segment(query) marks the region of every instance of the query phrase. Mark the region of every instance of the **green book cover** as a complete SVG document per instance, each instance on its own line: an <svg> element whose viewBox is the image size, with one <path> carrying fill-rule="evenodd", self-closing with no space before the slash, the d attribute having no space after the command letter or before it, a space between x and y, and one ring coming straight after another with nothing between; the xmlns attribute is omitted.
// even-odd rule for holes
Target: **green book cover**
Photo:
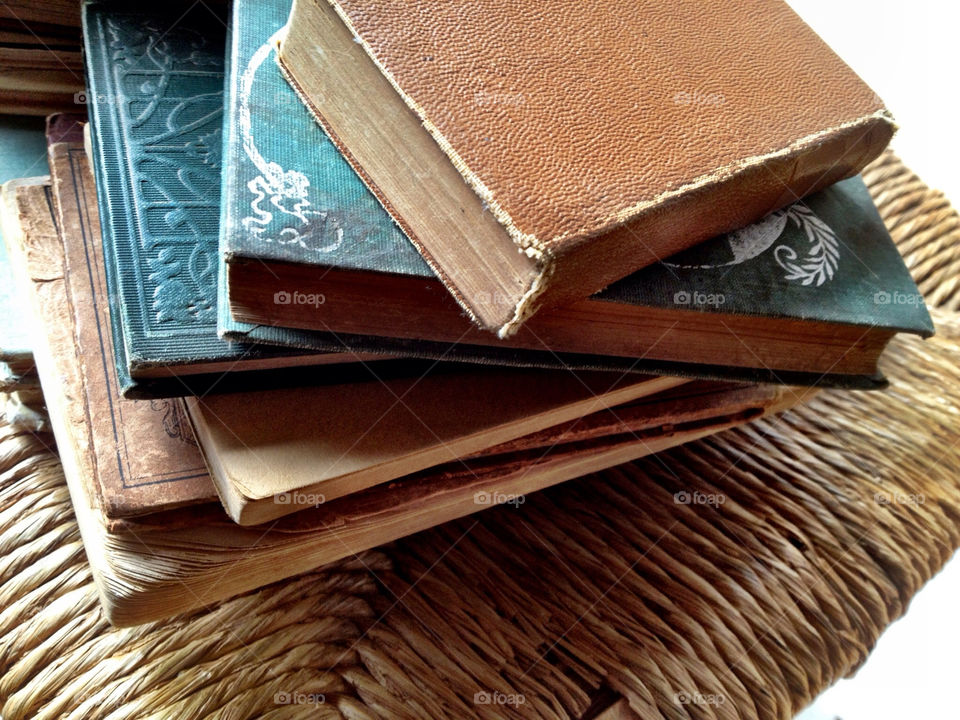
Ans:
<svg viewBox="0 0 960 720"><path fill-rule="evenodd" d="M276 61L276 44L289 15L292 0L237 0L232 17L225 131L225 164L223 206L221 221L222 252L228 257L235 255L433 277L426 263L317 124L281 74Z"/></svg>
<svg viewBox="0 0 960 720"><path fill-rule="evenodd" d="M217 261L224 74L224 20L202 4L143 11L122 3L86 2L82 11L92 140L118 373L125 392L136 392L137 377L159 367L241 362L269 355L290 355L290 350L255 348L222 340L217 333ZM194 376L190 384L201 388L204 383Z"/></svg>
<svg viewBox="0 0 960 720"><path fill-rule="evenodd" d="M682 307L693 312L779 317L902 331L926 336L933 333L933 323L916 286L882 220L862 179L858 176L840 182L772 214L757 223L715 239L660 262L614 284L595 297L603 301L655 307Z"/></svg>
<svg viewBox="0 0 960 720"><path fill-rule="evenodd" d="M221 262L236 258L298 263L314 266L320 274L333 267L433 279L432 271L313 119L276 65L275 47L290 10L291 0L236 0L231 27L225 125L225 157L221 225ZM915 287L860 178L852 178L773 214L754 225L707 242L676 257L641 270L595 295L593 300L639 306L669 308L694 313L725 313L810 320L929 334L933 326ZM732 368L598 356L566 355L563 360L578 365L714 377L806 383L814 381L871 386L872 380ZM329 348L330 333L243 324L229 317L226 279L220 285L220 332L227 337L304 347ZM421 341L396 341L337 335L355 349L401 345L413 354L441 350L446 344ZM466 349L495 362L502 348L491 351L475 347Z"/></svg>

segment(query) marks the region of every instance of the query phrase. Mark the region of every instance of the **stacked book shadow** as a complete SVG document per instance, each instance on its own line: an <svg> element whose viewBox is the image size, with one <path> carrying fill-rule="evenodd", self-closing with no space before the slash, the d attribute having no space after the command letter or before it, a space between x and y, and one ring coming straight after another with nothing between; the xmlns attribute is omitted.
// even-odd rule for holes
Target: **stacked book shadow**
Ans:
<svg viewBox="0 0 960 720"><path fill-rule="evenodd" d="M640 115L602 133L606 147L571 154L556 132L576 144L577 122L598 100L594 90L562 91L550 66L536 84L509 75L516 86L491 86L482 52L502 52L504 65L557 63L556 47L523 42L510 49L497 27L521 28L525 18L500 7L506 25L479 29L478 74L468 75L469 36L453 31L439 47L418 19L384 3L314 2L237 0L229 14L203 4L147 11L122 3L86 2L81 6L88 96L85 114L55 115L30 137L46 151L45 163L2 186L2 228L11 267L37 329L30 349L103 605L111 622L130 625L184 612L491 506L518 513L531 492L788 409L822 387L881 388L877 360L895 333L932 334L932 322L858 172L885 147L893 125L877 97L778 0L757 0L759 15L790 30L789 48L809 56L804 72L820 71L823 86L790 80L775 97L760 72L778 63L772 47L759 50L747 75L729 58L714 69L731 97L706 109L697 93L611 39L603 55L579 58L581 78L618 63L623 79L597 113L617 113L631 83L647 82ZM613 10L641 25L643 10L598 0L583 7L582 30L599 31ZM681 130L669 159L636 128L662 115ZM749 12L708 21L700 53L711 54L713 32L751 33ZM552 147L564 159L547 177L535 149ZM456 3L466 27L479 21L467 3ZM568 111L560 120L541 111L562 99ZM673 56L695 62L687 36ZM739 103L740 92L760 93L765 103ZM572 22L557 8L549 21ZM772 129L767 119L793 117ZM433 21L450 21L444 6Z"/></svg>

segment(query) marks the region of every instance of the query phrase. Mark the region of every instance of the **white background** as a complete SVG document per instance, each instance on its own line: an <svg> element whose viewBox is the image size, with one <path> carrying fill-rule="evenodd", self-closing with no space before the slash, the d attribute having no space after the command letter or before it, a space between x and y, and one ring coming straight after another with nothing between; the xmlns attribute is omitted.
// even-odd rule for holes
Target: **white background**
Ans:
<svg viewBox="0 0 960 720"><path fill-rule="evenodd" d="M960 128L960 3L925 0L833 0L786 0L885 101L901 127L892 144L895 151L928 184L944 191L956 206L960 206L960 157L957 140ZM853 680L844 680L824 694L798 718L802 720L907 720L932 718L948 720L960 719L960 560L956 559L916 597L907 615L883 635L874 653Z"/></svg>
<svg viewBox="0 0 960 720"><path fill-rule="evenodd" d="M787 0L788 4L882 97L901 127L891 145L900 156L927 184L944 191L956 205L960 205L960 177L958 143L960 126L960 4L954 0L831 0Z"/></svg>

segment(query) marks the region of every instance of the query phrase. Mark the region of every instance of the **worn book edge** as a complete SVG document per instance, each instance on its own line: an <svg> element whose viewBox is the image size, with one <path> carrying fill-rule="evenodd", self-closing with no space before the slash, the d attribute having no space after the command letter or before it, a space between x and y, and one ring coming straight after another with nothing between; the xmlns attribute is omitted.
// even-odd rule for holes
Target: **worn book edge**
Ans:
<svg viewBox="0 0 960 720"><path fill-rule="evenodd" d="M473 191L428 134L415 135L431 164L431 181L446 190L461 210L473 218L474 234L483 237L493 252L482 252L471 243L459 246L471 256L456 265L444 261L442 247L438 253L419 236L424 224L408 217L395 202L397 196L388 194L371 172L311 98L311 94L290 71L284 58L285 48L291 33L298 26L289 24L275 34L278 45L276 57L282 74L337 149L419 252L427 264L471 320L480 327L496 332L504 328L516 314L518 300L524 296L532 303L547 286L542 279L552 271L544 256L536 257L520 252L502 224L484 206L481 197ZM332 33L330 41L342 47L351 44L349 30L331 11L330 17L324 17ZM370 80L385 85L384 91L390 99L397 97L394 89L388 85L376 66L368 65L366 53L357 49L360 58L347 58L354 66L372 68ZM471 298L465 287L471 284L468 269L480 263L485 267L483 287L475 288L478 297ZM420 123L398 97L396 119L405 124ZM480 294L486 294L486 300L480 300Z"/></svg>
<svg viewBox="0 0 960 720"><path fill-rule="evenodd" d="M300 397L305 407L319 409L283 415L291 394L276 399L261 397L259 410L293 432L272 437L262 457L253 435L242 427L245 413L228 404L217 405L216 399L187 398L188 412L216 487L230 516L241 525L258 524L312 505L316 496L327 502L406 476L476 455L496 446L604 411L615 412L618 405L683 386L687 381L663 376L617 382L604 391L605 379L595 389L589 379L571 383L574 389L552 403L537 400L543 393L530 389L531 400L523 410L515 408L499 418L493 407L471 398L477 393L466 387L461 394L460 385L487 380L474 373L436 378L437 382L422 378L413 384L420 393L444 396L445 403L459 406L470 420L456 434L442 428L444 415L420 407L423 399L407 381L388 385L387 394L375 386L355 388L358 407L370 407L370 419L377 428L377 447L391 447L391 438L400 437L388 456L367 457L371 449L355 438L347 451L333 450L329 458L316 457L305 477L302 465L283 466L283 459L273 460L269 447L276 443L294 453L299 445L313 445L317 425L322 427L331 421L329 408L340 404L326 393L304 389ZM394 397L403 397L403 405L428 431L417 441L411 441L403 426L412 421L402 409L398 419L378 405L376 397L382 395L389 405ZM512 384L517 392L531 379L526 373L508 374L489 379ZM239 463L228 445L236 439L251 462ZM368 458L365 462L351 467L348 463L352 455ZM254 464L263 469L243 472L241 466Z"/></svg>
<svg viewBox="0 0 960 720"><path fill-rule="evenodd" d="M402 216L393 206L324 116L312 101L296 79L283 62L281 55L277 51L277 63L281 73L307 108L313 117L365 184L376 197L418 251L432 271L442 282L445 287L471 321L480 327L487 327L491 324L479 316L475 309L426 247ZM547 269L540 260L534 258L536 272L523 292L529 303L539 295L543 286L542 278ZM286 28L275 35L278 46L282 43ZM498 337L505 338L512 334L519 325L514 325L508 335L497 331Z"/></svg>
<svg viewBox="0 0 960 720"><path fill-rule="evenodd" d="M750 169L761 166L772 160L799 156L806 150L821 143L824 139L838 133L863 128L875 123L887 124L894 133L898 129L891 113L885 109L816 132L795 140L784 147L765 153L744 158L705 173L678 187L669 189L629 206L590 225L546 239L522 231L477 174L472 170L420 105L401 86L392 73L377 56L371 45L357 30L349 16L336 0L313 0L314 3L327 2L395 91L419 119L421 123L471 188L483 201L485 206L503 226L520 251L535 261L537 273L516 302L512 317L495 330L500 338L510 337L537 309L537 301L547 288L554 268L556 246L569 239L592 237L610 231L615 227L637 219L677 197L729 181ZM479 322L472 310L452 283L444 282L474 321ZM438 276L446 280L447 276L436 268L434 260L415 242ZM304 95L285 68L284 73L303 100ZM317 114L311 103L306 102L312 113ZM321 123L326 131L331 132L326 123ZM343 149L342 143L336 141L337 147Z"/></svg>
<svg viewBox="0 0 960 720"><path fill-rule="evenodd" d="M105 519L98 509L99 503L85 479L95 473L95 462L91 456L92 450L72 428L64 404L66 398L59 398L59 388L49 386L50 394L47 403L51 426L57 441L57 449L86 555L92 571L91 575L109 619L114 602L110 599L117 594L109 581L113 574L106 552L109 533ZM58 382L59 376L51 352L50 342L44 332L44 337L39 338L36 350L36 360L42 381L46 378L45 384ZM34 291L29 293L34 316L39 320L45 311L41 298ZM17 269L22 283L30 284L29 269L22 259ZM59 293L63 296L66 292L62 277L54 281L59 287Z"/></svg>
<svg viewBox="0 0 960 720"><path fill-rule="evenodd" d="M193 439L180 440L193 448L194 460L176 467L176 472L155 477L130 459L139 452L158 457L172 450L164 443L172 431L186 430L186 413L179 398L160 403L122 398L122 383L114 374L114 346L110 328L108 304L103 302L103 273L98 212L88 158L78 137L74 142L52 142L48 148L51 177L51 191L58 228L59 255L63 265L66 306L75 354L71 364L77 371L76 379L62 386L85 415L75 414L73 424L87 429L85 442L92 452L97 473L89 478L101 510L110 521L213 500L216 496ZM96 432L97 419L108 424L108 429ZM137 435L135 427L146 427L146 435ZM54 365L65 365L54 357Z"/></svg>

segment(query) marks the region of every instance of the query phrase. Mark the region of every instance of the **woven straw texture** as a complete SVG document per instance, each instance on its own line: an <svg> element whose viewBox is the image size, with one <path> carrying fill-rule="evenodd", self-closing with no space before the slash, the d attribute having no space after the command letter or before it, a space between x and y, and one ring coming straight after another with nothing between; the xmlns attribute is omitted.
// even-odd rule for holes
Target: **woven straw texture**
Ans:
<svg viewBox="0 0 960 720"><path fill-rule="evenodd" d="M905 611L911 598L960 546L960 324L950 312L935 312L941 335L925 343L910 337L896 342L884 362L892 387L876 393L823 392L801 409L531 496L519 507L501 506L167 623L117 630L101 617L58 461L35 436L0 427L0 716L13 718L472 718L593 718L619 699L620 718L790 718L830 684L858 668L884 628ZM886 220L930 300L958 310L958 218L945 201L888 154L866 173Z"/></svg>

